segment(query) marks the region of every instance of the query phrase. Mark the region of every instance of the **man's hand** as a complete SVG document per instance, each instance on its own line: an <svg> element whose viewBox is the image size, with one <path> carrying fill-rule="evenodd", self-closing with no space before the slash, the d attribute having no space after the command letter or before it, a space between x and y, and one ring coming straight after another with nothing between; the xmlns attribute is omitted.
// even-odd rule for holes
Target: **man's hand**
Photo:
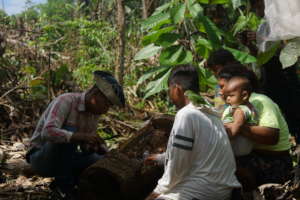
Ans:
<svg viewBox="0 0 300 200"><path fill-rule="evenodd" d="M160 194L152 192L145 200L155 200Z"/></svg>
<svg viewBox="0 0 300 200"><path fill-rule="evenodd" d="M254 42L256 41L256 32L252 31L244 31L238 34L238 38L241 42L243 44L247 46L248 46Z"/></svg>
<svg viewBox="0 0 300 200"><path fill-rule="evenodd" d="M156 165L158 164L158 158L157 158L159 154L151 154L144 159L144 164L147 165L153 165L151 166Z"/></svg>
<svg viewBox="0 0 300 200"><path fill-rule="evenodd" d="M76 133L74 133L70 139L70 143L72 143L77 144L81 146L83 151L90 152L97 152L101 154L103 154L107 152L107 149L105 149L106 146L104 140L95 133L95 134Z"/></svg>

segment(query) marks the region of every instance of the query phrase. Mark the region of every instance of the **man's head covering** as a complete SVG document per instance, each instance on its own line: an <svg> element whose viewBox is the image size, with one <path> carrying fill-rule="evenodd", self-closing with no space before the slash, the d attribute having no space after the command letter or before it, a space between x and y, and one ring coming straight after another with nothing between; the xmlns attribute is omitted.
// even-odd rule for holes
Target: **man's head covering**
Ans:
<svg viewBox="0 0 300 200"><path fill-rule="evenodd" d="M112 104L123 107L125 106L125 99L123 89L122 87L113 76L109 72L101 71L95 71L94 73L94 77L95 83L96 85L99 89L107 98Z"/></svg>

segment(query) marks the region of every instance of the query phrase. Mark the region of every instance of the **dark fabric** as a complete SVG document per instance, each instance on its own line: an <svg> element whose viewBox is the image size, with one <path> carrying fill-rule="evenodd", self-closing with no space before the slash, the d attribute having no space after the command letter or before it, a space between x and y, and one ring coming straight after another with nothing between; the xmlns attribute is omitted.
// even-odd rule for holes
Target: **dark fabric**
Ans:
<svg viewBox="0 0 300 200"><path fill-rule="evenodd" d="M256 153L251 153L250 155L239 157L237 159L237 166L238 170L240 168L247 169L252 173L253 173L257 186L268 183L277 183L281 184L291 178L292 163L292 159L291 156L287 155L273 156L266 156L260 155Z"/></svg>
<svg viewBox="0 0 300 200"><path fill-rule="evenodd" d="M300 142L300 114L299 110L300 102L300 82L297 73L297 69L295 65L282 70L282 65L280 62L279 56L274 56L271 60L262 66L262 92L269 97L276 103L277 103L284 115L289 127L290 132L296 137L298 145Z"/></svg>
<svg viewBox="0 0 300 200"><path fill-rule="evenodd" d="M82 171L103 157L95 153L88 154L81 152L77 150L77 145L71 144L62 144L46 143L45 145L32 153L29 156L30 163L34 171L38 174L44 177L55 177L56 185L64 191L72 190L72 189L77 183L77 178Z"/></svg>

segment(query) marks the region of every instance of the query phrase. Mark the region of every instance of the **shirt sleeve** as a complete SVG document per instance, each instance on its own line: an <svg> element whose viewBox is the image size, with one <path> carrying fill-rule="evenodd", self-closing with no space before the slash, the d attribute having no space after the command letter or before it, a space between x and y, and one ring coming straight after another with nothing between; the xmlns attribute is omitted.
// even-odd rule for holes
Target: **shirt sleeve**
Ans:
<svg viewBox="0 0 300 200"><path fill-rule="evenodd" d="M63 129L62 128L62 127L72 107L72 100L67 98L68 97L58 97L53 103L50 109L49 115L47 117L45 123L45 128L42 136L44 137L49 141L53 142L54 143L65 143L69 142L70 139L74 132Z"/></svg>
<svg viewBox="0 0 300 200"><path fill-rule="evenodd" d="M277 105L274 103L270 101L266 101L266 100L264 101L259 101L253 102L253 104L258 112L259 117L258 120L258 125L266 127L279 129L280 128L279 119L278 113L277 113L279 109Z"/></svg>
<svg viewBox="0 0 300 200"><path fill-rule="evenodd" d="M180 182L187 176L190 170L191 164L191 160L192 152L194 148L194 142L193 119L187 115L181 115L175 120L167 150L165 170L163 177L159 181L157 186L154 191L155 193L164 194L170 190Z"/></svg>

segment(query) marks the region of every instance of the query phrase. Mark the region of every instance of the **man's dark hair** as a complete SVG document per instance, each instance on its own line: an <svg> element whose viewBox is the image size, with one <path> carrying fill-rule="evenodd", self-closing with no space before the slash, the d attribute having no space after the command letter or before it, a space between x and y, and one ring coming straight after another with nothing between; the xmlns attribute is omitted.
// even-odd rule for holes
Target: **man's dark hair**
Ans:
<svg viewBox="0 0 300 200"><path fill-rule="evenodd" d="M249 94L253 92L253 88L251 83L249 79L245 77L240 77L241 76L237 77L232 77L230 80L230 84L233 80L234 83L234 81L238 81L239 86L242 91L247 91Z"/></svg>
<svg viewBox="0 0 300 200"><path fill-rule="evenodd" d="M194 66L190 65L181 65L179 66L174 68L171 72L170 76L168 80L168 85L178 84L179 85L183 88L184 91L190 90L196 93L198 93L200 90L199 85L199 81L197 69Z"/></svg>
<svg viewBox="0 0 300 200"><path fill-rule="evenodd" d="M231 63L237 63L237 62L231 52L228 51L224 49L220 49L212 53L207 61L207 65L208 67L216 65L220 65L224 66Z"/></svg>
<svg viewBox="0 0 300 200"><path fill-rule="evenodd" d="M226 65L218 74L218 79L226 79L228 82L231 78L236 77L238 77L247 78L249 81L251 85L254 92L258 92L260 90L259 83L257 77L253 71L248 69L244 66L240 64L228 64L230 65Z"/></svg>

